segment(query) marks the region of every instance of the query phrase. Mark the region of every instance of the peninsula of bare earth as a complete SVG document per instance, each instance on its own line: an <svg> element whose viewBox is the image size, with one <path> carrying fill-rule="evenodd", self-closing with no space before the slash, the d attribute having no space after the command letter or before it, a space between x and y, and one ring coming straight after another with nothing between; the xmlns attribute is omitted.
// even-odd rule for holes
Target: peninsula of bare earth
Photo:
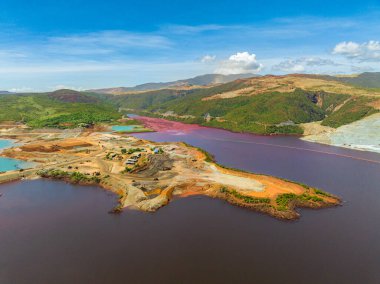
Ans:
<svg viewBox="0 0 380 284"><path fill-rule="evenodd" d="M111 126L103 126L98 129L29 129L22 125L3 125L2 139L14 139L16 143L10 148L4 149L0 155L4 157L30 162L33 166L29 168L0 173L0 183L21 179L49 178L84 185L98 185L119 195L118 204L109 212L120 213L125 207L149 212L153 212L166 205L175 197L186 197L192 195L204 195L225 200L230 203L282 219L296 219L300 217L296 207L319 208L330 207L340 205L340 199L321 190L275 177L244 172L223 167L214 162L211 156L202 150L183 143L158 143L139 139L124 132L109 132Z"/></svg>

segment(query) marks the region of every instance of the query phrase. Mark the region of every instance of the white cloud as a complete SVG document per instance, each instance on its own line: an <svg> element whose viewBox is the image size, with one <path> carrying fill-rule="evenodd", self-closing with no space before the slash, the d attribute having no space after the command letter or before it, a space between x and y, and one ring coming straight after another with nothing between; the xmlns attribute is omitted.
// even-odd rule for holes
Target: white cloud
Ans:
<svg viewBox="0 0 380 284"><path fill-rule="evenodd" d="M356 59L360 61L380 61L380 41L376 41L370 40L372 41L365 42L360 44L360 43L350 41L348 42L342 42L336 45L333 50L333 54L340 55L344 56L350 59Z"/></svg>
<svg viewBox="0 0 380 284"><path fill-rule="evenodd" d="M272 70L276 71L289 72L293 73L296 72L303 72L305 69L304 65L300 63L295 60L285 60L273 66L272 65Z"/></svg>
<svg viewBox="0 0 380 284"><path fill-rule="evenodd" d="M248 52L239 52L233 55L232 55L226 60L221 62L219 67L215 71L215 73L224 74L228 75L229 74L252 73L258 73L263 67L263 65L257 62L255 54L251 54Z"/></svg>
<svg viewBox="0 0 380 284"><path fill-rule="evenodd" d="M309 71L307 70L314 67L329 66L339 66L342 64L337 63L332 60L324 58L316 57L300 57L302 58L293 59L289 59L272 66L272 70L275 71L288 72L292 73L297 72L303 73L301 72Z"/></svg>
<svg viewBox="0 0 380 284"><path fill-rule="evenodd" d="M309 57L305 58L301 58L299 61L304 63L307 66L337 66L341 64L339 64L330 59L328 59L317 57Z"/></svg>
<svg viewBox="0 0 380 284"><path fill-rule="evenodd" d="M207 55L203 56L200 60L202 63L210 63L215 61L216 57L215 55Z"/></svg>
<svg viewBox="0 0 380 284"><path fill-rule="evenodd" d="M344 55L348 57L354 57L359 56L361 52L360 50L360 46L358 43L354 42L341 42L334 47L333 53L336 54Z"/></svg>

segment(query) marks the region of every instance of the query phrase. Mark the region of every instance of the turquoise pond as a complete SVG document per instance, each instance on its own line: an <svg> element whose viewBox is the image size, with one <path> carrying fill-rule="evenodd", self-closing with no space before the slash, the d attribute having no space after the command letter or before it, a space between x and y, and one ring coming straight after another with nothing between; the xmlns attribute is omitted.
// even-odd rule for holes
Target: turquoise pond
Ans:
<svg viewBox="0 0 380 284"><path fill-rule="evenodd" d="M135 130L136 129L141 128L141 126L137 125L115 125L117 126L112 126L112 130L118 132L131 132Z"/></svg>
<svg viewBox="0 0 380 284"><path fill-rule="evenodd" d="M7 171L20 169L29 167L30 163L14 159L2 157L0 157L0 172L4 172ZM0 139L0 152L2 148L3 149L11 147L14 145L13 141L9 140Z"/></svg>
<svg viewBox="0 0 380 284"><path fill-rule="evenodd" d="M12 147L13 143L14 144L12 140L6 140L0 139L0 150L3 149L7 148Z"/></svg>

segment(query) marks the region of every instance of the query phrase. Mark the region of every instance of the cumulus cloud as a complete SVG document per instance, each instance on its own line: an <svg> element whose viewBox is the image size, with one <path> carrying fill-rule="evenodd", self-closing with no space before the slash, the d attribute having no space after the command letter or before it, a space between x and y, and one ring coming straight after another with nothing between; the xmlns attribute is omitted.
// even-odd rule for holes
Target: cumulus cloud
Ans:
<svg viewBox="0 0 380 284"><path fill-rule="evenodd" d="M332 60L323 58L315 57L310 57L308 58L302 58L301 57L300 62L302 62L307 66L329 66L327 65L336 66L340 65Z"/></svg>
<svg viewBox="0 0 380 284"><path fill-rule="evenodd" d="M258 73L263 67L263 65L257 62L255 54L251 54L248 52L238 52L238 53L231 55L228 59L221 62L219 67L215 71L216 73L228 75L229 74L252 73Z"/></svg>
<svg viewBox="0 0 380 284"><path fill-rule="evenodd" d="M291 72L303 72L305 69L304 65L303 65L299 63L295 60L285 60L273 66L272 65L272 70L276 71Z"/></svg>
<svg viewBox="0 0 380 284"><path fill-rule="evenodd" d="M365 42L360 44L360 43L350 41L348 42L342 42L336 45L333 50L333 54L341 55L346 57L350 59L356 59L360 61L380 61L380 41L376 41L370 40L372 41Z"/></svg>
<svg viewBox="0 0 380 284"><path fill-rule="evenodd" d="M308 66L309 67L331 66L337 66L341 65L337 63L332 60L323 58L315 57L301 57L303 58L293 59L289 59L281 62L271 67L273 71L292 72L299 72L301 73L307 71Z"/></svg>
<svg viewBox="0 0 380 284"><path fill-rule="evenodd" d="M200 60L202 63L210 63L215 61L216 57L215 55L207 55L203 56Z"/></svg>

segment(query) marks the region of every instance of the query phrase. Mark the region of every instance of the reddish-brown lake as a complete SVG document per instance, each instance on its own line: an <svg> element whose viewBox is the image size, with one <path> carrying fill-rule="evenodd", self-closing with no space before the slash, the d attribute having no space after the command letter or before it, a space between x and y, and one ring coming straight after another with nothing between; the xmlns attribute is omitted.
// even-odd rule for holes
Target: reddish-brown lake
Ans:
<svg viewBox="0 0 380 284"><path fill-rule="evenodd" d="M153 214L131 211L118 215L106 214L116 202L116 197L96 187L84 187L46 180L29 181L0 185L0 283L324 283L380 283L380 154L355 151L305 142L295 137L269 137L235 133L150 119L149 124L160 132L139 134L135 136L157 141L185 141L193 145L201 147L215 155L217 161L228 166L282 177L312 185L341 196L344 201L343 206L324 210L301 210L302 218L295 222L284 222L244 209L231 206L222 201L201 197L193 197L177 200Z"/></svg>

